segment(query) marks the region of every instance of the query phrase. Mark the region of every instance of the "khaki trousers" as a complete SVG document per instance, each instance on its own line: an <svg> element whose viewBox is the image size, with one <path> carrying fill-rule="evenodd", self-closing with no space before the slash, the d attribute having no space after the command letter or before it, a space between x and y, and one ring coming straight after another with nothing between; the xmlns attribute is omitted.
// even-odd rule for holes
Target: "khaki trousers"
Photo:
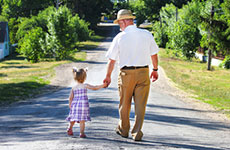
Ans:
<svg viewBox="0 0 230 150"><path fill-rule="evenodd" d="M135 122L131 132L132 136L134 140L141 140L143 134L141 130L143 124L146 106L149 93L150 83L149 73L149 69L147 68L141 68L137 69L133 69L131 70L125 69L121 69L120 72L118 79L118 84L120 99L119 110L119 114L120 116L118 128L117 128L122 136L127 137L128 137L130 126L130 121L129 119L131 107L132 98L133 98L135 106Z"/></svg>

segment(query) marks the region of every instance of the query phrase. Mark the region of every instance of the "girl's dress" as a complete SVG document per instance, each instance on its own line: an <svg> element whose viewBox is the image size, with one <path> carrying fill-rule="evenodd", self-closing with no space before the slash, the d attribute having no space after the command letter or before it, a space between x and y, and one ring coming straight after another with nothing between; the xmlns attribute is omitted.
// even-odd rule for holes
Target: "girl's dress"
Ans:
<svg viewBox="0 0 230 150"><path fill-rule="evenodd" d="M75 121L79 123L79 122L84 120L85 121L91 121L89 109L89 105L87 93L87 89L85 85L84 84L80 84L72 88L73 94L74 95L73 98L70 111L68 117L67 116L66 120L71 122Z"/></svg>

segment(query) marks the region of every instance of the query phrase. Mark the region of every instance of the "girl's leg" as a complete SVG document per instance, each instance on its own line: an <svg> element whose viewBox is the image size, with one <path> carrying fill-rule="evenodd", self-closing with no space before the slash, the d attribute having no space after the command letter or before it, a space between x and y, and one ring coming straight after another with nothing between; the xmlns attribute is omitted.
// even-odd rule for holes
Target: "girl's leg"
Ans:
<svg viewBox="0 0 230 150"><path fill-rule="evenodd" d="M85 121L83 120L84 121L80 121L80 137L85 138L86 137L84 133L85 127Z"/></svg>
<svg viewBox="0 0 230 150"><path fill-rule="evenodd" d="M75 123L75 121L72 121L71 123L70 121L69 128L71 131Z"/></svg>
<svg viewBox="0 0 230 150"><path fill-rule="evenodd" d="M75 123L75 121L71 122L70 123L67 131L68 135L71 135L72 137L73 133L72 129Z"/></svg>

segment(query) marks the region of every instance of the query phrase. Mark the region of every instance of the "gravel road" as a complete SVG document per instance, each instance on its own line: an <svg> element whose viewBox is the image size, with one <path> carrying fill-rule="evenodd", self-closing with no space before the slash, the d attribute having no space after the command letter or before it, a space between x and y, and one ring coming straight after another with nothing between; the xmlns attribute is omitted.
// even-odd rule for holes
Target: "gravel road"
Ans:
<svg viewBox="0 0 230 150"><path fill-rule="evenodd" d="M143 130L144 134L143 141L136 142L130 138L122 138L116 134L114 130L118 122L118 104L119 106L117 87L117 79L118 69L115 69L112 75L112 82L111 87L97 91L89 91L90 110L92 121L86 123L86 133L88 137L85 139L79 139L79 127L76 123L74 130L75 135L72 137L66 136L66 129L68 124L65 120L68 113L68 97L71 87L74 83L72 76L71 69L73 66L80 67L89 67L87 82L91 84L101 84L105 76L107 61L105 57L105 53L109 46L113 37L118 31L118 26L107 26L111 33L111 37L108 37L97 49L93 50L87 51L87 61L65 64L56 68L56 77L53 81L50 87L59 87L58 91L48 93L32 99L16 103L0 109L0 150L67 150L78 149L111 150L135 149L151 149L174 150L178 149L199 150L230 150L230 121L221 114L208 106L190 98L189 95L177 89L166 77L161 67L159 80L152 84L148 102ZM132 104L131 116L131 126L133 125L134 117L134 109Z"/></svg>

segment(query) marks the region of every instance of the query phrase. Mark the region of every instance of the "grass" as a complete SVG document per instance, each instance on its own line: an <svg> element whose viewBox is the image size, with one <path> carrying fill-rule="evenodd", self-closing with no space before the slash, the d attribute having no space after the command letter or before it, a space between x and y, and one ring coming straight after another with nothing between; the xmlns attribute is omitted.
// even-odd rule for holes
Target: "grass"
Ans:
<svg viewBox="0 0 230 150"><path fill-rule="evenodd" d="M42 92L41 88L46 85L50 84L50 81L55 74L54 68L61 64L68 63L74 61L84 61L86 58L86 52L78 51L68 60L60 61L48 60L37 63L31 63L25 60L23 56L15 54L1 61L0 62L0 104L6 104L31 97L38 94ZM84 42L79 43L78 49L93 49L97 47L100 43L100 41L104 38L100 36L93 36L91 40Z"/></svg>
<svg viewBox="0 0 230 150"><path fill-rule="evenodd" d="M178 87L194 95L196 95L195 98L200 100L211 105L219 110L224 112L230 118L230 70L223 69L218 67L213 67L211 72L207 70L207 64L201 62L197 60L190 61L186 61L182 59L178 59L174 57L171 57L171 55L166 53L167 52L162 48L159 54L160 58L160 64L164 69L168 77L174 82L178 85Z"/></svg>

